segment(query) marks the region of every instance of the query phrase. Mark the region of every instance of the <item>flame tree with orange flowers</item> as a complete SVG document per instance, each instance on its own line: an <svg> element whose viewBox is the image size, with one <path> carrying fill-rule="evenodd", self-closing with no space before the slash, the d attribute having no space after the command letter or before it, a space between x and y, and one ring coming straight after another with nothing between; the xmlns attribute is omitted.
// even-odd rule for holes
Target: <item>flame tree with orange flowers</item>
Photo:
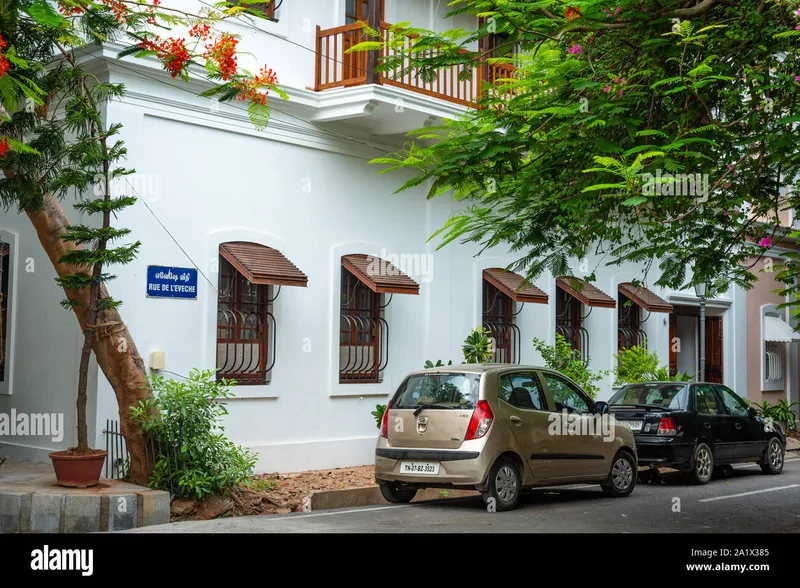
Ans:
<svg viewBox="0 0 800 588"><path fill-rule="evenodd" d="M111 216L136 202L134 196L113 196L109 193L112 180L134 172L119 165L126 154L124 143L117 138L121 125L105 120L100 110L106 101L125 96L124 86L96 79L74 55L75 49L109 40L128 41L120 56L156 57L173 78L190 79L189 67L195 64L214 85L204 95L223 101L236 100L248 102L251 121L259 129L269 121L268 93L273 92L285 98L273 71L265 67L254 75L240 69L237 62L238 38L221 29L227 19L244 15L258 18L259 12L248 7L253 2L219 3L195 14L162 5L160 0L62 0L55 5L44 0L0 0L0 203L28 216L65 292L64 306L73 311L85 336L80 358L77 403L78 444L66 452L76 456L94 453L88 442L86 415L88 371L91 353L116 393L121 427L130 455L130 481L147 484L144 440L129 411L150 394L145 366L119 310L121 302L111 297L105 284L113 278L106 268L134 260L140 243L126 243L130 230L110 226ZM90 190L100 196L94 199L78 198L74 205L80 212L103 219L92 225L72 225L61 203L67 195L84 195ZM184 35L169 35L179 29Z"/></svg>

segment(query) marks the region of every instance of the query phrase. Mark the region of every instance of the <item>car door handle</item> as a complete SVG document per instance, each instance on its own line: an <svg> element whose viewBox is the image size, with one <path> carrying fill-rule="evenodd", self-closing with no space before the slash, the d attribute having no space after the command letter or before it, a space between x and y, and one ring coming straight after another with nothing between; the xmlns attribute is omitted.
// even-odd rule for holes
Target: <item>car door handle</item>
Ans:
<svg viewBox="0 0 800 588"><path fill-rule="evenodd" d="M511 422L517 425L521 424L522 420L519 417L515 416L511 416L510 419Z"/></svg>
<svg viewBox="0 0 800 588"><path fill-rule="evenodd" d="M704 423L704 427L707 428L711 428L711 423L707 421L705 422Z"/></svg>

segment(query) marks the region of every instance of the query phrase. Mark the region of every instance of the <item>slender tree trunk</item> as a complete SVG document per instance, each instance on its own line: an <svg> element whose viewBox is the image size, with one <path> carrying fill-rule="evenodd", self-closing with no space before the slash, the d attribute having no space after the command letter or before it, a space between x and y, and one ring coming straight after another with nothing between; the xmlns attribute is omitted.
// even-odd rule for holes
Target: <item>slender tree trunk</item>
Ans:
<svg viewBox="0 0 800 588"><path fill-rule="evenodd" d="M144 438L137 425L131 419L130 408L146 398L150 393L145 366L126 325L116 310L104 310L97 321L92 321L89 313L91 289L66 291L68 297L81 303L73 309L84 334L95 324L102 323L91 338L91 346L100 368L114 389L118 403L120 424L130 455L130 476L133 483L147 485L147 473ZM81 247L73 243L62 240L60 236L67 232L70 222L58 200L51 195L46 195L41 210L26 210L41 243L59 277L80 272L81 268L59 261L66 252ZM100 296L107 296L105 286L99 286L98 291Z"/></svg>

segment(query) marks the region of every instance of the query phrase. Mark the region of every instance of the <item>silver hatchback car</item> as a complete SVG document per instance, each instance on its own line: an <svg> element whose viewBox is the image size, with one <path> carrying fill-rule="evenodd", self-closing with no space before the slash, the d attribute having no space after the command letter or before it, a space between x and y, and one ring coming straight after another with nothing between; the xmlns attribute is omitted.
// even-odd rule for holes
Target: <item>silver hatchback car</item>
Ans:
<svg viewBox="0 0 800 588"><path fill-rule="evenodd" d="M635 442L630 429L616 425L605 402L595 402L572 381L560 373L541 367L506 364L467 364L416 371L405 378L387 405L376 449L376 479L385 498L392 503L410 502L421 488L454 488L479 490L487 504L492 501L497 511L514 509L523 488L583 482L600 484L606 495L617 497L628 496L636 486L638 466Z"/></svg>

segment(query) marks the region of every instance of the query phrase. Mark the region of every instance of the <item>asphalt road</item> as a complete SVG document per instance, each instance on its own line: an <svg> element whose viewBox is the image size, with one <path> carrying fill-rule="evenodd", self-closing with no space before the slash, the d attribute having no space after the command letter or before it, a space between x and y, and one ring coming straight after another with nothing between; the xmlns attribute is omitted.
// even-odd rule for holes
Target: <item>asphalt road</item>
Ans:
<svg viewBox="0 0 800 588"><path fill-rule="evenodd" d="M384 532L389 533L486 532L585 533L589 532L682 533L700 532L733 533L785 533L800 532L800 455L788 452L783 473L778 476L764 475L756 465L735 466L729 477L717 477L704 487L687 484L677 472L664 473L661 484L638 484L631 497L620 499L605 498L598 486L579 485L531 490L524 494L516 511L489 514L479 498L448 499L404 505L391 505L278 515L226 518L209 521L176 523L143 528L131 532L184 533L288 533L313 533Z"/></svg>

